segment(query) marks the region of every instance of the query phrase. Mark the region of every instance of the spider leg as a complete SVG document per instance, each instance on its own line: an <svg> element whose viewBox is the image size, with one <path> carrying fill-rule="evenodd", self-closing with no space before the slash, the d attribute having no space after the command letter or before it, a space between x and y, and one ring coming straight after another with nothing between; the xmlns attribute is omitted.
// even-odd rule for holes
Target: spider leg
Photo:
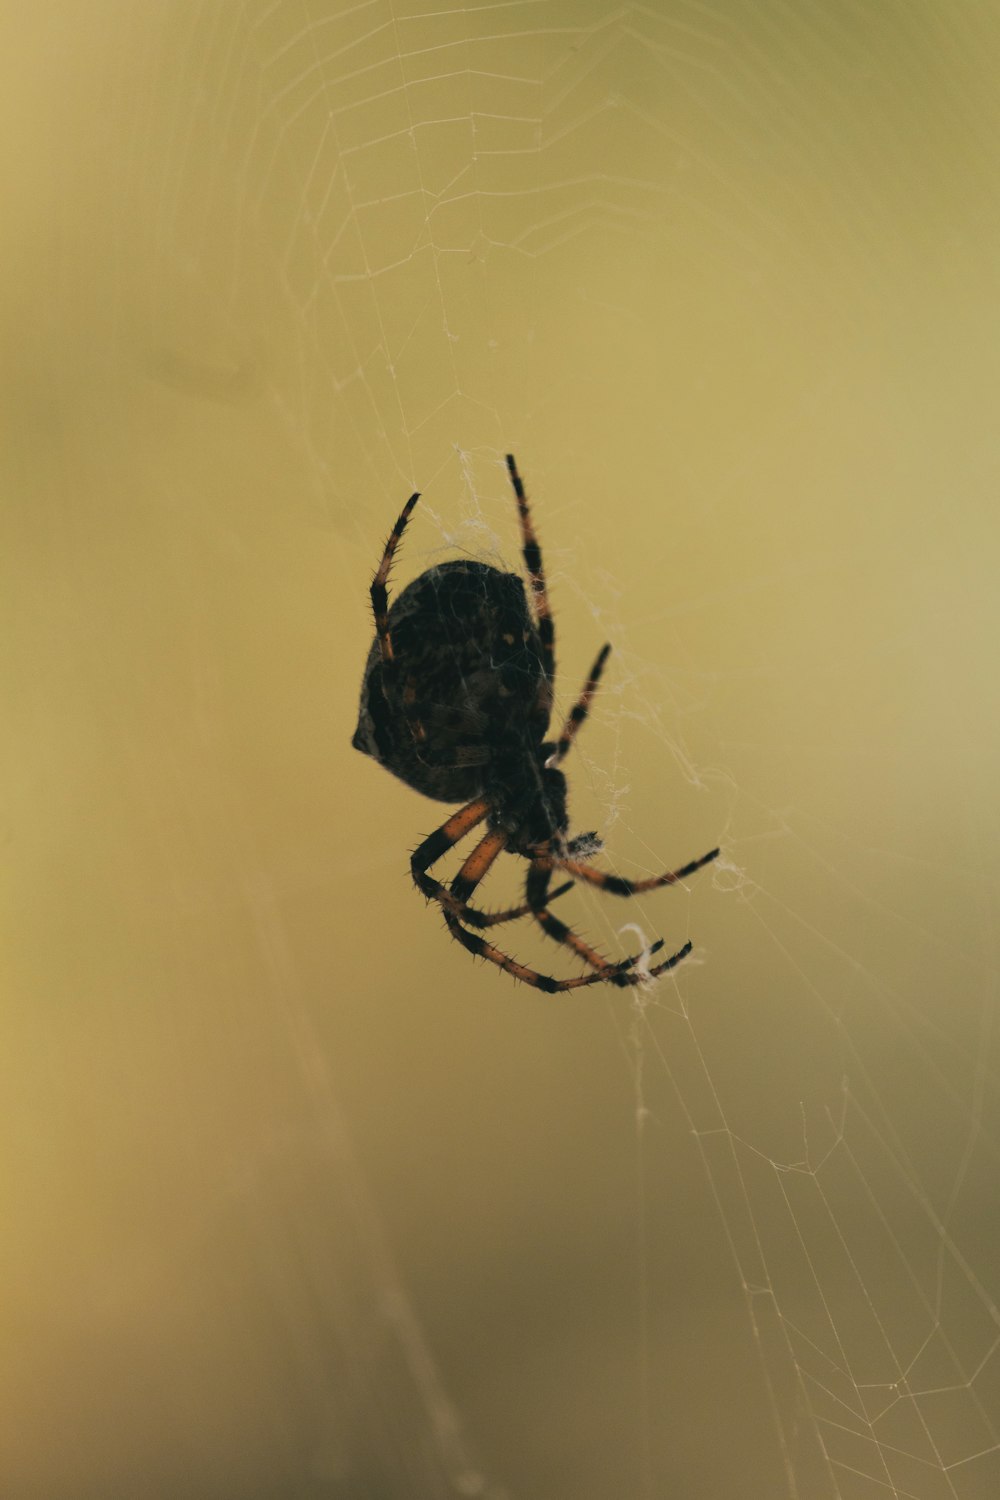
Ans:
<svg viewBox="0 0 1000 1500"><path fill-rule="evenodd" d="M526 902L495 913L482 912L467 906L461 914L461 919L473 926L479 928L497 925L526 916L531 910L530 904ZM558 899L573 888L573 881L568 881L549 893L547 900L552 901Z"/></svg>
<svg viewBox="0 0 1000 1500"><path fill-rule="evenodd" d="M477 933L467 931L446 907L444 913L445 921L452 935L470 952L485 959L516 978L547 993L554 993L586 987L598 983L611 983L621 987L638 985L673 968L687 956L693 946L689 942L663 962L640 973L631 972L643 955L634 955L603 970L567 979L558 980L521 964L489 943ZM660 941L651 951L656 951L663 945Z"/></svg>
<svg viewBox="0 0 1000 1500"><path fill-rule="evenodd" d="M545 934L557 942L565 945L606 979L610 979L615 966L584 941L568 926L557 918L547 909L548 887L552 877L552 865L549 859L533 858L530 864L526 880L526 898L532 914ZM661 939L653 951L664 946Z"/></svg>
<svg viewBox="0 0 1000 1500"><path fill-rule="evenodd" d="M370 594L383 670L388 678L395 675L395 660L388 618L388 577L394 557L420 493L416 491L408 500L398 518L386 543L380 563L370 587ZM422 744L426 739L426 731L420 717L422 707L417 701L413 685L407 682L402 691L402 708L414 743Z"/></svg>
<svg viewBox="0 0 1000 1500"><path fill-rule="evenodd" d="M483 865L483 847L495 835L487 835L471 854L454 880L450 890L427 873L430 867L487 817L490 805L487 799L479 797L454 814L420 844L411 857L411 872L415 882L424 895L437 901L444 908L475 927L489 927L527 915L530 908L527 903L495 913L481 912L467 905L457 884L465 876L466 883L479 869L468 889L469 895L484 877L503 845L496 848L491 858ZM568 881L551 894L552 901L571 889L573 882Z"/></svg>
<svg viewBox="0 0 1000 1500"><path fill-rule="evenodd" d="M484 837L466 859L451 883L449 893L458 910L464 908L468 897L472 895L508 842L508 834L501 829L492 829Z"/></svg>
<svg viewBox="0 0 1000 1500"><path fill-rule="evenodd" d="M688 863L680 869L655 877L635 881L595 869L578 861L556 855L549 855L553 867L564 870L575 878L582 879L609 893L625 897L676 883L684 879L717 858L720 852L717 847L705 855Z"/></svg>
<svg viewBox="0 0 1000 1500"><path fill-rule="evenodd" d="M427 874L429 867L438 861L452 847L487 817L490 806L488 799L481 797L470 802L451 816L446 822L424 839L411 856L411 874L417 886L425 895L444 904L450 899L450 893L436 880Z"/></svg>
<svg viewBox="0 0 1000 1500"><path fill-rule="evenodd" d="M370 588L370 595L383 664L391 664L394 658L388 622L388 604L387 581L394 555L405 530L411 514L420 496L418 491L410 497L397 520L385 545L383 555Z"/></svg>
<svg viewBox="0 0 1000 1500"><path fill-rule="evenodd" d="M448 894L452 899L442 903L461 921L478 928L497 925L534 912L530 899L520 905L497 913L483 913L469 906L468 901L508 842L508 835L500 830L493 830L485 836L467 858L452 881ZM555 899L573 887L570 880L557 889L549 899Z"/></svg>
<svg viewBox="0 0 1000 1500"><path fill-rule="evenodd" d="M523 558L529 576L542 651L542 664L546 679L551 683L555 674L555 630L544 575L541 551L531 518L529 505L513 455L507 454L506 463L517 501L521 529Z"/></svg>
<svg viewBox="0 0 1000 1500"><path fill-rule="evenodd" d="M611 649L610 644L605 644L601 649L592 667L584 688L566 720L554 751L548 762L550 766L557 766L568 752L578 730L588 716L589 708L602 674L604 666Z"/></svg>
<svg viewBox="0 0 1000 1500"><path fill-rule="evenodd" d="M469 951L493 963L516 978L549 993L579 988L602 982L625 986L640 984L672 968L691 952L690 942L661 963L640 973L630 972L644 955L635 955L614 964L609 963L554 918L544 906L548 882L551 877L551 863L533 859L528 879L531 887L528 892L532 912L539 920L544 915L543 930L568 946L595 968L593 973L560 981L520 963L462 925L459 914L447 900L441 903L446 924L451 934ZM484 837L466 860L445 896L454 899L471 893L488 871L506 842L506 835L495 829ZM647 952L656 953L664 946L661 938Z"/></svg>

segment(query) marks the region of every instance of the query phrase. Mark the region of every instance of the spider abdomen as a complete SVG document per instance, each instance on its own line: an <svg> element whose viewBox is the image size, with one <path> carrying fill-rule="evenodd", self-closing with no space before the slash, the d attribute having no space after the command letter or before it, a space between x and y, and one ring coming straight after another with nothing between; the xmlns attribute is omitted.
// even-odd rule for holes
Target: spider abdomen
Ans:
<svg viewBox="0 0 1000 1500"><path fill-rule="evenodd" d="M551 708L551 687L544 671L542 645L519 577L471 560L453 560L428 569L398 595L387 612L393 659L386 663L377 636L371 647L363 678L358 722L352 743L413 788L437 800L455 802L474 797L492 782L495 768L534 755L545 736Z"/></svg>

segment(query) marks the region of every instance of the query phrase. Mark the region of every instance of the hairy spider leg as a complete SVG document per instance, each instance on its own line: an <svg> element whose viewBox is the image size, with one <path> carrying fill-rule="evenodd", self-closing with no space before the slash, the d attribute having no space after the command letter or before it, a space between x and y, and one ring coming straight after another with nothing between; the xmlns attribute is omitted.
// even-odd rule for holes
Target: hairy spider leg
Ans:
<svg viewBox="0 0 1000 1500"><path fill-rule="evenodd" d="M586 879L597 873L575 861L562 861L549 854L533 858L529 870L526 906L495 914L480 913L466 905L465 896L472 894L506 844L507 837L502 830L493 830L484 837L467 858L449 890L427 873L429 867L484 820L490 812L489 798L477 798L462 808L423 841L411 857L411 871L415 882L424 894L440 903L450 934L471 952L491 962L521 981L550 993L579 988L603 981L621 986L640 984L671 969L692 951L690 941L663 962L638 974L630 972L644 955L636 955L610 964L550 914L545 904L568 889L567 884L548 896L547 887L553 865L586 871ZM463 920L480 927L526 914L530 910L549 937L568 946L595 969L588 975L559 980L525 966L462 925ZM707 861L701 860L675 874L675 880ZM661 938L648 951L653 954L664 946Z"/></svg>
<svg viewBox="0 0 1000 1500"><path fill-rule="evenodd" d="M579 729L588 716L590 704L594 696L611 649L611 645L606 643L601 649L594 663L580 696L567 717L553 753L548 763L551 766L557 766L567 754Z"/></svg>
<svg viewBox="0 0 1000 1500"><path fill-rule="evenodd" d="M384 674L395 675L395 661L388 619L388 601L387 580L395 553L420 494L416 492L408 500L396 522L386 543L380 564L370 587L370 593ZM412 687L406 687L403 692L402 709L414 741L421 742L426 739L426 732L420 718Z"/></svg>
<svg viewBox="0 0 1000 1500"><path fill-rule="evenodd" d="M613 964L586 943L569 927L547 910L548 887L552 874L552 867L546 858L536 858L531 861L526 879L526 897L532 914L545 934L556 942L567 946L609 982L614 982L614 974L619 965ZM649 951L657 952L665 945L660 938ZM629 961L635 963L637 957Z"/></svg>
<svg viewBox="0 0 1000 1500"><path fill-rule="evenodd" d="M486 941L483 937L462 927L457 917L449 909L444 908L445 921L453 937L472 953L485 959L520 980L547 993L556 993L608 982L621 986L638 985L674 967L692 950L690 942L664 962L638 974L629 972L643 955L636 955L592 973L567 979L558 980L521 964ZM654 950L663 945L658 942Z"/></svg>
<svg viewBox="0 0 1000 1500"><path fill-rule="evenodd" d="M420 493L416 492L410 497L399 516L385 545L383 555L370 588L370 594L382 659L384 664L391 664L394 659L388 620L388 604L387 581L394 555L403 535L410 517L420 497Z"/></svg>
<svg viewBox="0 0 1000 1500"><path fill-rule="evenodd" d="M580 940L567 944L589 962L599 965L592 974L560 981L521 964L461 924L461 912L470 910L461 898L472 894L506 844L508 836L501 830L493 830L484 837L468 857L448 891L426 874L426 867L484 819L488 811L487 799L478 799L459 811L424 842L411 861L415 879L424 893L439 900L449 932L469 951L488 960L513 976L548 993L579 988L599 982L610 982L621 986L639 984L672 968L691 952L691 942L662 963L639 974L627 972L645 955L635 955L610 965ZM544 909L545 891L550 873L543 866L539 890ZM664 942L659 939L648 952L657 952ZM546 911L550 924L557 921ZM421 860L425 861L423 871L417 868Z"/></svg>
<svg viewBox="0 0 1000 1500"><path fill-rule="evenodd" d="M458 914L463 921L467 921L475 927L488 927L511 921L528 915L531 909L526 901L516 906L493 913L486 913L467 906L462 907ZM549 900L556 900L573 888L573 881L567 881L550 894Z"/></svg>
<svg viewBox="0 0 1000 1500"><path fill-rule="evenodd" d="M498 827L488 832L467 857L451 883L449 893L457 904L457 908L464 908L468 897L474 892L508 842L508 834Z"/></svg>
<svg viewBox="0 0 1000 1500"><path fill-rule="evenodd" d="M547 888L551 877L551 867L533 861L529 868L526 885L527 906L545 933L555 941L568 947L608 981L616 968L546 909ZM465 920L463 913L469 910L467 903L508 842L508 836L501 828L488 832L466 859L451 883L450 894L457 904L447 903L447 908L458 921ZM661 940L653 951L663 946Z"/></svg>
<svg viewBox="0 0 1000 1500"><path fill-rule="evenodd" d="M415 882L424 895L447 906L451 898L445 887L427 873L431 865L437 862L452 847L483 821L489 813L490 803L486 797L480 797L466 804L423 840L411 856L411 873Z"/></svg>
<svg viewBox="0 0 1000 1500"><path fill-rule="evenodd" d="M551 860L553 867L564 870L575 878L580 878L611 894L627 897L681 881L717 858L720 851L717 847L705 855L688 863L680 869L655 877L634 881L606 872L600 871L573 859L552 855Z"/></svg>
<svg viewBox="0 0 1000 1500"><path fill-rule="evenodd" d="M541 551L531 518L529 504L513 455L507 454L506 463L517 501L522 538L522 549L525 566L529 575L538 631L542 650L542 666L547 679L551 684L555 675L555 630L544 575Z"/></svg>
<svg viewBox="0 0 1000 1500"><path fill-rule="evenodd" d="M425 896L438 902L444 909L477 927L489 927L525 916L531 911L527 902L495 913L488 913L469 907L454 888L470 864L484 847L495 835L489 834L473 852L453 882L451 891L427 873L430 867L487 817L491 804L487 798L477 798L459 810L422 842L411 856L411 871L414 881ZM501 842L483 867L472 865L473 870L480 869L469 890L469 894L484 876L503 846ZM573 882L568 880L549 897L553 900L571 890Z"/></svg>

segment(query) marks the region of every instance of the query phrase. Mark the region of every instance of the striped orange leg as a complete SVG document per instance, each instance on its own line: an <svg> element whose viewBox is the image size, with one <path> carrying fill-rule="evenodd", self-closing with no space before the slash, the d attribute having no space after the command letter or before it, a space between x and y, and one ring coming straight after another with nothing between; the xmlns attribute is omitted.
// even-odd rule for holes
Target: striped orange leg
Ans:
<svg viewBox="0 0 1000 1500"><path fill-rule="evenodd" d="M565 890L565 886L548 898L548 887L552 872L551 865L532 860L526 883L526 903L519 913L529 910L547 935L570 948L575 954L608 979L615 968L567 926L549 912L545 903ZM498 829L488 833L470 854L451 883L450 894L459 903L458 908L448 907L459 921L468 921L468 901L508 842L508 834ZM474 926L494 925L472 922Z"/></svg>
<svg viewBox="0 0 1000 1500"><path fill-rule="evenodd" d="M567 718L548 765L558 765L568 752L579 729L588 716L589 707L595 693L611 648L609 644L605 644L601 649L591 669L588 679L580 696Z"/></svg>
<svg viewBox="0 0 1000 1500"><path fill-rule="evenodd" d="M545 580L540 546L532 522L528 500L513 455L508 454L505 459L517 502L521 530L523 557L530 581L538 631L542 650L542 664L546 679L551 683L555 675L555 630Z"/></svg>
<svg viewBox="0 0 1000 1500"><path fill-rule="evenodd" d="M551 863L545 860L532 860L526 893L533 914L547 934L568 947L592 966L594 973L560 981L520 963L462 925L458 914L444 904L444 917L450 932L467 950L493 963L516 978L550 994L603 982L623 986L639 984L672 968L690 952L690 943L658 965L638 973L630 972L644 955L634 955L618 963L609 963L548 911L545 905L548 882L551 878ZM451 887L451 895L470 895L489 869L506 842L506 837L499 829L486 836L467 859ZM662 938L648 952L655 953L664 947Z"/></svg>
<svg viewBox="0 0 1000 1500"><path fill-rule="evenodd" d="M487 798L477 798L452 815L446 822L424 839L411 856L411 873L416 884L427 897L437 900L443 905L454 904L447 889L427 873L429 867L442 858L445 853L483 821L488 815L490 804Z"/></svg>
<svg viewBox="0 0 1000 1500"><path fill-rule="evenodd" d="M370 587L370 594L382 663L383 686L396 677L396 667L388 615L388 577L395 554L420 494L416 491L408 500L396 522L386 543L380 563ZM426 740L426 732L419 716L419 708L411 685L407 684L403 689L402 708L414 742L421 744Z"/></svg>
<svg viewBox="0 0 1000 1500"><path fill-rule="evenodd" d="M486 863L482 865L484 845L491 847L489 840L497 838L495 834L487 835L468 858L453 882L451 890L428 874L429 868L487 817L490 806L488 799L479 797L459 810L420 844L411 857L411 872L415 882L424 895L437 901L448 912L475 927L488 927L524 916L530 909L526 903L495 913L486 913L467 906L460 893L463 875L467 883L474 871L478 872L468 889L469 895L484 877L503 845L498 846ZM551 899L555 899L571 889L573 881L568 881L554 892Z"/></svg>
<svg viewBox="0 0 1000 1500"><path fill-rule="evenodd" d="M493 913L482 912L470 907L465 907L461 914L462 920L477 928L493 926L523 917L532 910L526 901L516 906ZM573 881L567 881L550 893L548 900L553 901L561 897L573 888Z"/></svg>
<svg viewBox="0 0 1000 1500"><path fill-rule="evenodd" d="M380 647L383 663L390 664L394 659L388 621L388 601L387 582L394 555L403 535L410 517L420 496L418 491L410 497L397 520L386 543L381 561L370 587L370 595L375 621L376 632Z"/></svg>
<svg viewBox="0 0 1000 1500"><path fill-rule="evenodd" d="M690 942L662 963L638 973L631 972L642 955L636 955L592 973L567 979L557 980L520 963L496 948L477 933L471 932L462 926L456 916L445 907L444 917L450 932L468 951L487 960L514 977L547 993L556 993L585 987L598 983L611 983L622 987L638 985L675 967L691 950ZM657 952L663 945L660 939L649 952Z"/></svg>
<svg viewBox="0 0 1000 1500"><path fill-rule="evenodd" d="M635 881L595 869L576 860L552 855L552 863L555 868L566 870L572 877L581 879L609 893L627 897L643 892L677 883L718 858L720 850L716 848L679 869L659 876Z"/></svg>
<svg viewBox="0 0 1000 1500"><path fill-rule="evenodd" d="M533 915L545 934L557 942L565 945L607 981L611 980L616 966L608 961L547 909L548 888L552 875L552 864L550 858L532 858L526 881L526 898Z"/></svg>

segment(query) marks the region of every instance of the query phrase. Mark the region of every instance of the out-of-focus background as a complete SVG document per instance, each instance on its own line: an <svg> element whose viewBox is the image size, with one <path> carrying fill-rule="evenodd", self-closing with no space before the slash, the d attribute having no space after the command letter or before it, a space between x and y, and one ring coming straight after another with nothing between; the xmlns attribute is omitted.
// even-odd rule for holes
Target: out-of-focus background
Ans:
<svg viewBox="0 0 1000 1500"><path fill-rule="evenodd" d="M2 401L5 902L0 1273L0 1491L9 1500L145 1497L651 1497L979 1500L1000 1488L1000 1063L997 1006L1000 263L1000 14L978 3L601 5L596 0L420 9L406 3L57 3L8 14L3 54ZM559 908L610 955L693 939L693 957L651 990L542 996L464 954L409 884L407 853L449 810L419 798L349 747L371 625L366 590L387 532L411 489L425 492L395 570L399 584L449 554L519 566L516 518L501 459L519 457L543 544L558 628L559 710L568 709L602 640L614 643L605 684L571 762L573 828L602 831L605 867L652 874L722 843L722 859L684 887L627 903L584 891ZM552 973L576 972L569 957L512 926L503 944ZM517 861L504 859L488 889L494 906L517 890Z"/></svg>

